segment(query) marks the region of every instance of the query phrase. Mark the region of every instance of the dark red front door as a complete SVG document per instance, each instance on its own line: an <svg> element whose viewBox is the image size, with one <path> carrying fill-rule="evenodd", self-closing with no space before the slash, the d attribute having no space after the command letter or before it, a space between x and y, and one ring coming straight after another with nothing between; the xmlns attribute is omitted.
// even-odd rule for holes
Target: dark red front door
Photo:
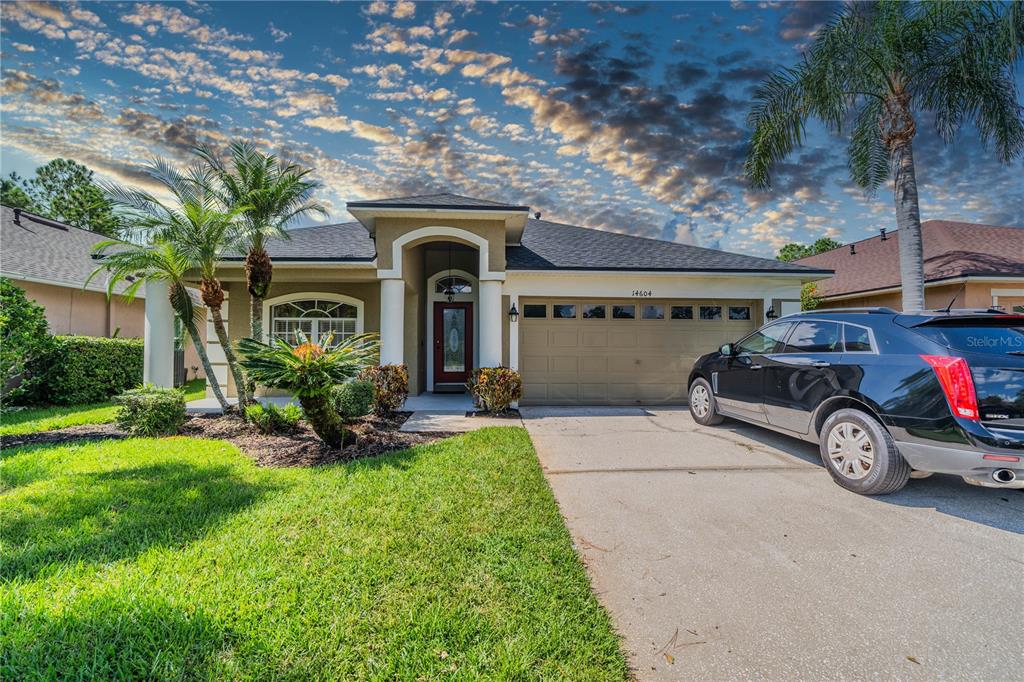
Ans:
<svg viewBox="0 0 1024 682"><path fill-rule="evenodd" d="M472 302L435 302L434 309L434 383L464 383L473 367L473 333Z"/></svg>

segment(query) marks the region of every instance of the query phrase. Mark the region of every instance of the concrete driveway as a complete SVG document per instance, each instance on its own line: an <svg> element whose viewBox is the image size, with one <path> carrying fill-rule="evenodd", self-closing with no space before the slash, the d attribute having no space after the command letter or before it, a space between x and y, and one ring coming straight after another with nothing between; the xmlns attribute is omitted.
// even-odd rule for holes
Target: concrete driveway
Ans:
<svg viewBox="0 0 1024 682"><path fill-rule="evenodd" d="M974 679L1024 679L1024 492L974 488L947 476L913 481L899 494L877 498L862 497L837 487L822 467L815 446L732 421L714 428L697 426L684 409L596 408L523 408L524 420L578 549L588 566L596 592L614 617L638 679Z"/></svg>

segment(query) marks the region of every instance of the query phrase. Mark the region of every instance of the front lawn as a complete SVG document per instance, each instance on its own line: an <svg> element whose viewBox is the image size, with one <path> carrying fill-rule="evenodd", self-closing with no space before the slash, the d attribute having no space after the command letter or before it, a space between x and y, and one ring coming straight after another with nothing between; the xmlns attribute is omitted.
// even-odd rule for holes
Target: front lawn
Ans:
<svg viewBox="0 0 1024 682"><path fill-rule="evenodd" d="M489 429L376 458L317 468L258 468L228 443L187 438L112 441L57 447L15 447L0 454L0 679L464 679L626 679L626 665L606 614L595 599L524 430Z"/></svg>
<svg viewBox="0 0 1024 682"><path fill-rule="evenodd" d="M0 436L26 434L88 424L98 424L114 422L118 407L111 401L83 405L38 407L0 413ZM201 399L205 394L205 379L195 379L185 384L186 401Z"/></svg>

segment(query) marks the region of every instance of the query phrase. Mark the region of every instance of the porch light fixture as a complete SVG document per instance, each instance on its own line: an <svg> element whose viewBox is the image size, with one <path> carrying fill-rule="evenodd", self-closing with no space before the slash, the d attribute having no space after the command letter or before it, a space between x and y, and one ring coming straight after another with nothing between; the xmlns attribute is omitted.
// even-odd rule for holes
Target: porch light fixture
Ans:
<svg viewBox="0 0 1024 682"><path fill-rule="evenodd" d="M769 320L775 320L778 316L773 306L768 309L765 316Z"/></svg>
<svg viewBox="0 0 1024 682"><path fill-rule="evenodd" d="M508 313L511 322L515 323L518 320L519 314L515 303L513 303Z"/></svg>

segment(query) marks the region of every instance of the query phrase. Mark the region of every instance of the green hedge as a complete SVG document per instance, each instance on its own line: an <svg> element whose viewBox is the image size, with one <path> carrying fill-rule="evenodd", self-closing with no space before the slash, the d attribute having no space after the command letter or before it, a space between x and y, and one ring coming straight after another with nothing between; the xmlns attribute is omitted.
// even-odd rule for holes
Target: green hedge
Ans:
<svg viewBox="0 0 1024 682"><path fill-rule="evenodd" d="M103 401L124 391L138 387L143 381L143 340L132 338L112 338L77 336L56 336L54 349L40 363L39 368L44 374L42 402L60 405L84 404Z"/></svg>

